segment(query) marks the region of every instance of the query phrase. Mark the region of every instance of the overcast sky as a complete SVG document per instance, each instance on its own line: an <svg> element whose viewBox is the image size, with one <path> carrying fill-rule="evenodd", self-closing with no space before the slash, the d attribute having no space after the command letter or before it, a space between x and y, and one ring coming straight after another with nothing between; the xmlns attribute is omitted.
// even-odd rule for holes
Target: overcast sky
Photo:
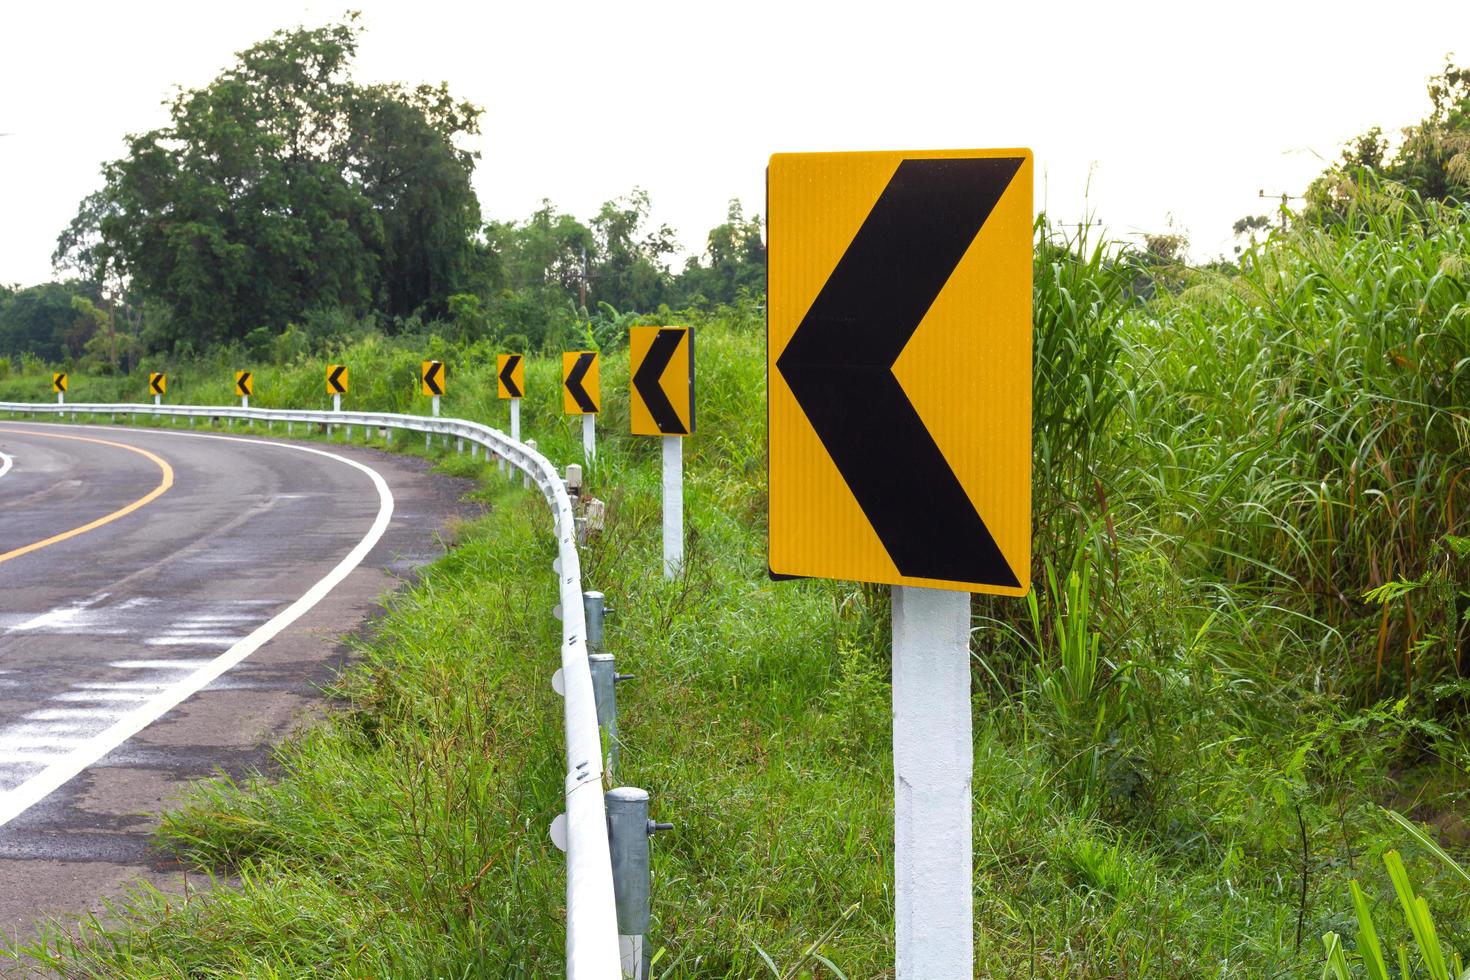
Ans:
<svg viewBox="0 0 1470 980"><path fill-rule="evenodd" d="M590 217L602 202L640 185L652 195L656 219L674 226L687 249L697 251L734 196L761 214L766 156L776 151L1030 146L1037 157L1036 202L1059 220L1076 221L1089 209L1120 239L1171 227L1188 233L1197 258L1229 252L1234 219L1269 210L1256 191L1298 193L1349 137L1375 124L1391 130L1419 119L1426 109L1425 81L1453 51L1470 62L1470 1L1411 0L1391 4L1252 2L1217 4L1114 2L904 3L627 2L412 3L363 0L347 4L151 2L12 3L0 17L0 133L0 203L0 282L28 284L48 278L55 239L83 196L99 187L101 162L121 155L123 136L167 123L163 102L176 86L202 87L243 48L283 27L328 22L350 7L362 10L366 28L355 72L360 81L448 82L454 94L486 108L475 183L486 217L525 218L544 197L579 217Z"/></svg>

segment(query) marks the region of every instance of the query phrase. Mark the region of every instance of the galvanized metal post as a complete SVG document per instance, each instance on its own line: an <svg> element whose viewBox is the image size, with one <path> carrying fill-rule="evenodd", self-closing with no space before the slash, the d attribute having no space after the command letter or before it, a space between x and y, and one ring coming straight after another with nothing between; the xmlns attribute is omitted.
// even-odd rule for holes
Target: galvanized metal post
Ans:
<svg viewBox="0 0 1470 980"><path fill-rule="evenodd" d="M155 394L154 397L154 406L161 406L161 395Z"/></svg>
<svg viewBox="0 0 1470 980"><path fill-rule="evenodd" d="M679 573L684 563L683 546L683 505L682 436L662 436L663 481L663 572L665 580L673 580Z"/></svg>
<svg viewBox="0 0 1470 980"><path fill-rule="evenodd" d="M531 477L529 471L525 471L523 474L523 487L529 489L531 485ZM534 451L537 447L537 442L533 439L526 441L526 446Z"/></svg>
<svg viewBox="0 0 1470 980"><path fill-rule="evenodd" d="M653 826L649 819L649 793L636 787L619 787L608 792L605 797L608 817L610 850L617 915L622 975L633 980L644 980L647 976L649 953L646 944L651 915L650 904L651 878L649 841Z"/></svg>
<svg viewBox="0 0 1470 980"><path fill-rule="evenodd" d="M340 413L341 409L341 397L340 393L333 393L333 413ZM333 427L330 423L327 427L327 433L329 437L332 435ZM350 428L349 430L349 438L350 436Z"/></svg>
<svg viewBox="0 0 1470 980"><path fill-rule="evenodd" d="M590 652L599 653L604 651L604 630L606 610L604 593L596 591L585 591L583 595L583 604L587 647Z"/></svg>
<svg viewBox="0 0 1470 980"><path fill-rule="evenodd" d="M582 416L584 463L590 467L594 463L596 456L596 447L595 432L596 414L589 413Z"/></svg>
<svg viewBox="0 0 1470 980"><path fill-rule="evenodd" d="M969 658L970 596L965 592L895 586L892 593L893 735L895 800L896 974L898 980L973 977L972 806L973 753Z"/></svg>
<svg viewBox="0 0 1470 980"><path fill-rule="evenodd" d="M598 724L603 731L605 741L606 775L609 780L615 779L618 764L619 750L615 686L618 678L612 653L588 653L589 667L591 673Z"/></svg>

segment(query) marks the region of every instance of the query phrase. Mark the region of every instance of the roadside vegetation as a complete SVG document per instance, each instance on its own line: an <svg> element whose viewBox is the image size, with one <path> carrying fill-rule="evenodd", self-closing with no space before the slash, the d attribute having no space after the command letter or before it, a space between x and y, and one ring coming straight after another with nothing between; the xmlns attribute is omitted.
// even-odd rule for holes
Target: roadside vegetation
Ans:
<svg viewBox="0 0 1470 980"><path fill-rule="evenodd" d="M1363 183L1348 222L1297 228L1246 253L1236 274L1185 269L1180 287L1137 298L1150 264L1105 243L1059 239L1039 225L1036 270L1036 586L1031 600L975 600L977 922L979 963L987 976L1319 976L1329 947L1339 976L1372 976L1367 921L1395 976L1401 943L1408 976L1447 976L1470 947L1465 649L1470 622L1470 211ZM241 885L180 897L139 894L116 927L30 950L78 974L99 976L554 975L561 960L562 876L545 828L560 806L560 711L548 681L557 648L544 504L465 457L446 456L446 471L479 474L492 509L420 583L396 596L340 686L332 719L280 749L273 771L256 780L207 784L165 822L159 841L205 873L239 877ZM749 304L684 318L699 330L700 432L689 441L689 574L668 585L658 578L657 445L626 433L626 361L609 342L599 462L589 486L608 506L608 528L586 547L586 581L616 608L608 643L639 681L621 688L624 781L651 789L657 814L679 828L656 839L656 969L664 976L884 976L891 968L891 840L886 593L841 582L769 582L764 573L764 367L762 311ZM490 348L366 337L322 357L304 353L258 369L255 404L321 406L328 359L352 365L351 408L424 411L412 380L421 356L444 357L451 381L444 412L504 425ZM557 359L530 358L525 430L560 462L579 458L577 431L559 415ZM232 361L223 357L180 368L169 400L229 404ZM73 398L139 397L140 379L76 377ZM0 397L44 399L49 378L36 371L0 381ZM1402 907L1433 921L1433 932L1407 925Z"/></svg>
<svg viewBox="0 0 1470 980"><path fill-rule="evenodd" d="M1367 133L1312 187L1305 211L1228 260L1190 267L1166 235L1135 249L1038 223L1035 250L1034 557L1031 597L973 601L977 971L991 977L1204 977L1463 978L1470 937L1470 205L1470 72L1449 67L1431 83L1432 113L1395 145ZM600 454L587 489L607 504L607 527L585 546L584 584L609 596L609 647L638 681L619 687L623 782L651 790L655 816L677 827L655 839L654 975L672 977L883 977L892 975L892 828L887 590L849 582L768 580L765 564L765 362L760 223L733 209L704 256L673 277L636 195L585 226L548 208L526 223L486 224L451 264L461 286L394 311L371 284L351 303L231 321L209 343L182 344L181 305L139 280L66 307L90 340L0 361L0 401L50 401L50 370L72 369L70 401L146 401L146 371L169 373L168 402L233 405L233 371L255 371L254 406L326 409L325 365L350 365L349 409L426 412L415 378L424 357L447 362L444 414L506 425L506 407L495 398L495 353L528 352L524 431L557 463L580 461L579 430L559 414L560 349L604 350ZM560 705L549 684L559 650L548 514L540 500L478 461L434 448L444 471L477 478L490 513L456 532L452 551L388 604L334 690L328 719L279 748L268 773L201 784L163 823L157 842L220 887L133 895L103 923L63 924L19 955L68 975L100 977L545 977L562 970L563 861L546 834L563 786ZM633 323L688 323L698 330L699 432L686 444L688 571L672 584L659 577L658 442L628 436L626 328ZM126 360L103 349L120 314L138 316ZM118 251L69 251L104 285ZM350 49L351 31L286 41ZM107 224L83 225L74 242L105 243ZM1243 233L1275 227L1270 216L1251 216ZM0 301L41 309L24 290ZM374 90L394 105L426 97Z"/></svg>

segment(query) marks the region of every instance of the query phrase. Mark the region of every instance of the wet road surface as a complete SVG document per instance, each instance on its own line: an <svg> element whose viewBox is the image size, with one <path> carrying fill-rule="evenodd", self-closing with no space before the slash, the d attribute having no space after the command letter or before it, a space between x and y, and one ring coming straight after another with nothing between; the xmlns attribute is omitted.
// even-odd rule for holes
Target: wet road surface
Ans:
<svg viewBox="0 0 1470 980"><path fill-rule="evenodd" d="M436 532L467 507L459 500L469 484L429 474L423 461L346 445L276 443L264 438L212 438L180 431L0 422L0 501L0 936L25 936L38 915L80 916L139 876L163 887L177 887L181 874L148 845L156 814L188 780L223 770L239 776L265 763L266 748L299 722L346 653L340 639L375 613L378 598L443 550Z"/></svg>

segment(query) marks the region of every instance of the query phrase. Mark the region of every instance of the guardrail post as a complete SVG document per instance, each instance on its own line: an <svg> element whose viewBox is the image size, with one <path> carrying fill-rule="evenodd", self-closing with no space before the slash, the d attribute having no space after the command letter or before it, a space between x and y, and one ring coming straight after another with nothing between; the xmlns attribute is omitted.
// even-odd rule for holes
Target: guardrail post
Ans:
<svg viewBox="0 0 1470 980"><path fill-rule="evenodd" d="M609 780L614 779L618 763L619 747L615 685L619 677L615 671L614 655L607 653L588 653L589 667L592 679L595 704L598 723L604 732L605 740L606 775Z"/></svg>
<svg viewBox="0 0 1470 980"><path fill-rule="evenodd" d="M646 942L651 916L650 838L654 832L672 829L672 824L657 824L649 819L649 795L645 790L634 787L619 787L608 792L605 797L609 829L609 840L623 977L644 980L648 975L649 948Z"/></svg>
<svg viewBox="0 0 1470 980"><path fill-rule="evenodd" d="M596 591L585 591L583 597L586 642L589 652L599 653L604 652L604 631L606 610L604 593Z"/></svg>
<svg viewBox="0 0 1470 980"><path fill-rule="evenodd" d="M531 477L529 471L523 472L523 487L528 490L531 486ZM535 440L531 439L526 442L526 446L532 450L536 450L537 444Z"/></svg>

